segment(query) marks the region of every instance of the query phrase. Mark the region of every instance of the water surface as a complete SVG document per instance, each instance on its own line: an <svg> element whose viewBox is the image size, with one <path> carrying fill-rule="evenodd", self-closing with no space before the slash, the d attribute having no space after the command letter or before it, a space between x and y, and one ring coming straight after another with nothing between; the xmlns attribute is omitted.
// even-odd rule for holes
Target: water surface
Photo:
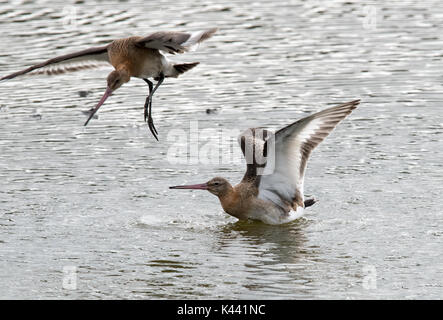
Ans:
<svg viewBox="0 0 443 320"><path fill-rule="evenodd" d="M6 1L0 4L0 74L5 75L47 58L106 43L116 38L162 30L196 30L216 26L220 31L195 52L170 58L179 61L200 61L201 65L177 79L167 79L154 96L153 112L160 142L155 141L143 121L142 107L148 89L143 81L134 79L115 93L85 129L85 111L94 106L105 89L108 68L50 77L36 76L0 83L0 298L26 299L81 298L114 299L218 299L388 299L437 299L443 295L443 207L441 196L443 189L443 96L442 29L443 7L439 1L398 1L391 3L348 1L211 1L101 2L52 1ZM243 176L244 164L221 161L206 163L194 158L179 165L171 160L171 148L195 143L196 137L190 134L197 124L199 132L234 132L258 125L276 129L320 109L359 98L362 105L333 132L313 153L306 172L305 193L320 199L299 221L279 226L237 221L223 212L216 198L208 193L167 189L171 185L203 182L218 174L235 183ZM221 144L201 134L198 140L198 151L210 150L222 155L238 147L220 135ZM177 131L185 134L180 143L174 136ZM65 281L73 269L75 283Z"/></svg>

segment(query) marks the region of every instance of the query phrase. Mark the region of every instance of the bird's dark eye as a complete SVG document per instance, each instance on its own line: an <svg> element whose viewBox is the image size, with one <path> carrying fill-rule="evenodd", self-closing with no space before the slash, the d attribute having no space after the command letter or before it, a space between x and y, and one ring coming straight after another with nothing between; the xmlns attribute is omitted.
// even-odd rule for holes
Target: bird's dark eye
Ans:
<svg viewBox="0 0 443 320"><path fill-rule="evenodd" d="M219 182L215 182L214 185L216 185L216 186L220 184Z"/></svg>

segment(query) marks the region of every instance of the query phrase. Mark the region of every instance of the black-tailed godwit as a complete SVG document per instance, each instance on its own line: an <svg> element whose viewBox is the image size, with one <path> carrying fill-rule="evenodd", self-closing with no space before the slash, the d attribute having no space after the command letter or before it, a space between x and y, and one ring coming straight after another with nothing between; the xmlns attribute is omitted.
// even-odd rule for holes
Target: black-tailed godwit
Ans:
<svg viewBox="0 0 443 320"><path fill-rule="evenodd" d="M335 107L329 108L301 119L279 130L275 134L259 128L249 129L238 137L242 150L247 162L247 170L241 182L234 187L224 178L216 177L202 184L169 187L173 189L194 189L207 190L218 197L225 212L241 220L251 219L258 220L270 224L280 224L290 222L302 216L304 209L317 201L313 199L304 200L304 175L308 159L313 149L329 135L336 125L355 109L360 101L356 100Z"/></svg>
<svg viewBox="0 0 443 320"><path fill-rule="evenodd" d="M152 133L157 140L158 133L153 123L152 114L152 96L166 77L176 77L196 66L199 62L185 63L176 63L169 60L162 52L173 54L186 52L210 37L216 32L216 28L189 33L183 32L156 32L144 37L137 36L115 40L104 46L91 48L77 52L53 58L25 69L0 78L0 81L8 80L29 73L37 73L56 74L90 68L98 66L100 62L110 63L115 69L107 76L107 89L95 108L91 111L89 117L85 123L86 126L90 120L109 96L116 90L133 77L141 78L148 84L149 92L144 105L144 119L147 123ZM152 78L158 82L154 85L148 78Z"/></svg>

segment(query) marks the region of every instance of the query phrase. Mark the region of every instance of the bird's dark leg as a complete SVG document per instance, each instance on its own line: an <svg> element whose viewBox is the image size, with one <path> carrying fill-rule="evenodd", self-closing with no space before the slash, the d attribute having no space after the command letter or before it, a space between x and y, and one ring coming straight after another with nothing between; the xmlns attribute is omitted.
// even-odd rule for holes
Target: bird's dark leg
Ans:
<svg viewBox="0 0 443 320"><path fill-rule="evenodd" d="M155 92L160 85L161 85L164 80L165 77L163 73L160 73L159 77L157 78L157 82L154 88L152 90L152 82L146 79L143 79L147 82L150 89L150 92L146 100L145 105L145 122L147 117L147 119L148 125L151 132L158 141L157 135L158 133L153 123L152 114L152 97Z"/></svg>
<svg viewBox="0 0 443 320"><path fill-rule="evenodd" d="M144 107L144 121L146 122L148 115L148 109L150 101L151 97L152 99L151 93L153 89L153 84L150 80L143 78L143 79L148 85L149 89L149 93L146 99Z"/></svg>

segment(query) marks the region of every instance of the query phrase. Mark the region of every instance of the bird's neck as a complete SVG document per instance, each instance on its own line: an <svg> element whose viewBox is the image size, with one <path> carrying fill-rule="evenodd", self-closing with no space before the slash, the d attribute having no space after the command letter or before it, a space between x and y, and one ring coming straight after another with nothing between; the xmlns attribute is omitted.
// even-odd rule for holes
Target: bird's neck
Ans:
<svg viewBox="0 0 443 320"><path fill-rule="evenodd" d="M126 64L120 64L116 69L120 76L123 83L129 82L130 80L131 74L129 66Z"/></svg>
<svg viewBox="0 0 443 320"><path fill-rule="evenodd" d="M246 219L246 211L244 207L245 202L244 199L245 198L241 188L234 187L230 186L223 194L218 195L221 204L225 212L239 219Z"/></svg>
<svg viewBox="0 0 443 320"><path fill-rule="evenodd" d="M227 189L223 192L217 195L222 205L226 212L225 206L228 207L232 206L235 201L237 197L237 195L234 189L230 184Z"/></svg>
<svg viewBox="0 0 443 320"><path fill-rule="evenodd" d="M115 69L121 74L128 75L128 77L130 73L130 69L128 64L126 63L122 63L118 65Z"/></svg>
<svg viewBox="0 0 443 320"><path fill-rule="evenodd" d="M123 70L128 71L129 67L129 63L127 62L123 62L117 65L115 69L118 70Z"/></svg>

